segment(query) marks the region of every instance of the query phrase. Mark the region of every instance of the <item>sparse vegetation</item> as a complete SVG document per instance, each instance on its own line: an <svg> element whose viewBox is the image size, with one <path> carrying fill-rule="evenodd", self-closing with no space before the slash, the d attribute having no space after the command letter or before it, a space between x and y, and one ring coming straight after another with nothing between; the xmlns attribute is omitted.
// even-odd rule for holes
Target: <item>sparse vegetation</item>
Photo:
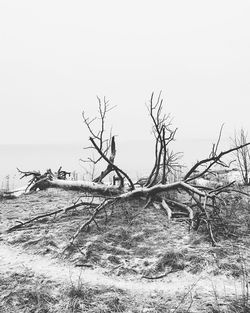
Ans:
<svg viewBox="0 0 250 313"><path fill-rule="evenodd" d="M125 203L112 209L107 210L108 220L104 211L97 220L98 227L93 225L88 231L79 235L78 240L71 249L61 255L61 248L74 232L76 226L92 213L80 206L69 216L56 216L52 219L41 220L39 224L35 223L31 226L9 234L3 233L13 222L16 215L20 214L24 220L30 217L30 211L26 209L29 204L33 206L34 214L42 214L43 211L54 210L51 204L57 202L58 207L68 206L68 200L78 198L78 192L73 192L50 189L29 195L24 195L18 199L5 199L0 206L5 213L3 221L1 238L12 246L21 248L31 253L64 259L64 262L70 262L82 271L81 276L65 285L60 282L48 282L48 278L38 278L33 274L26 271L16 274L6 272L1 278L5 277L1 294L6 296L5 289L9 278L13 283L8 282L8 288L9 292L2 302L5 312L80 312L85 310L89 312L172 312L196 312L195 310L207 312L235 312L241 308L249 306L249 299L243 303L243 293L242 289L243 273L246 284L249 270L249 233L240 234L241 228L234 232L235 236L226 236L215 231L215 235L219 243L216 247L212 247L206 237L206 232L199 231L199 233L189 231L189 224L184 221L168 221L166 214L161 208L153 210L148 207L142 210L143 200L135 200L125 207ZM110 286L97 286L86 283L84 277L85 270L93 270L102 268L105 275L133 283L138 280L150 288L151 283L159 282L159 286L166 286L166 293L161 289L157 291L139 292ZM217 294L210 296L202 291L205 286L210 286L209 279L215 280ZM202 276L204 281L200 280L190 293L186 294L188 286L192 286ZM152 278L160 278L153 280L142 278L146 276ZM240 214L248 214L246 210L242 210ZM177 290L171 294L169 288ZM23 298L16 297L20 293Z"/></svg>
<svg viewBox="0 0 250 313"><path fill-rule="evenodd" d="M140 181L139 189L126 172L115 164L116 149L115 138L110 132L107 138L105 126L106 116L110 108L106 100L102 101L98 97L99 119L90 119L83 113L84 122L90 134L91 149L97 156L87 159L92 166L102 163L107 166L98 176L92 168L93 182L77 181L69 181L65 178L70 174L60 169L54 173L50 170L43 174L39 172L21 172L26 177L32 177L28 187L32 192L24 194L18 198L1 200L1 236L0 249L8 253L7 245L21 250L11 250L15 257L0 264L1 294L1 308L3 312L131 312L135 313L172 312L249 312L249 287L250 251L249 241L250 231L249 198L247 186L236 187L233 182L208 182L205 187L199 183L199 179L212 174L214 165L227 166L221 159L225 155L245 149L250 144L245 141L233 148L219 153L222 128L209 156L193 165L184 176L173 182L174 172L179 156L168 147L174 140L176 129L172 127L169 116L163 113L163 101L160 94L156 99L153 93L148 107L155 139L155 158L152 170L147 178ZM110 172L115 172L117 185L109 186L102 182ZM100 129L94 130L93 121L100 121ZM41 269L35 266L34 256L38 255L37 262L41 262ZM24 268L20 267L17 256L23 259ZM65 272L67 265L72 272L72 277ZM56 269L56 274L52 274L52 269ZM95 280L99 276L103 281ZM50 263L52 258L56 264Z"/></svg>

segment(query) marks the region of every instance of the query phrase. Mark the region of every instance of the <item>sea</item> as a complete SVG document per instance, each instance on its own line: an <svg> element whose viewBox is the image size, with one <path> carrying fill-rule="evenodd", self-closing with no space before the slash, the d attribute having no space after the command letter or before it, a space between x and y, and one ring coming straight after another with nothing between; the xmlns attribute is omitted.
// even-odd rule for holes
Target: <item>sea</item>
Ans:
<svg viewBox="0 0 250 313"><path fill-rule="evenodd" d="M14 190L27 185L28 179L20 179L22 176L18 170L25 171L38 171L43 172L49 169L56 172L62 165L62 169L72 173L74 178L80 180L84 179L87 180L96 175L107 166L105 163L100 163L100 166L95 166L95 170L93 174L93 167L90 162L86 162L89 156L91 156L88 151L84 149L84 145L80 143L73 144L4 144L0 145L0 189L5 190ZM134 179L139 178L150 171L151 163L148 155L151 154L146 145L140 144L132 144L132 148L128 148L128 144L124 143L123 147L117 153L117 161L122 168Z"/></svg>
<svg viewBox="0 0 250 313"><path fill-rule="evenodd" d="M27 179L20 179L21 176L17 169L24 171L38 171L43 172L49 169L56 172L62 165L62 169L73 173L74 179L84 180L89 180L91 176L95 176L108 165L104 163L100 163L100 167L96 166L93 174L91 164L87 162L82 162L87 160L90 155L90 151L85 149L86 143L61 143L59 144L0 144L0 189L11 190L26 186L28 181ZM115 163L126 172L134 180L147 176L150 172L154 163L154 146L153 141L135 140L119 142ZM178 141L175 147L175 151L183 152L183 156L179 161L188 167L200 159L208 156L212 145L210 140L200 139L192 140L188 139Z"/></svg>

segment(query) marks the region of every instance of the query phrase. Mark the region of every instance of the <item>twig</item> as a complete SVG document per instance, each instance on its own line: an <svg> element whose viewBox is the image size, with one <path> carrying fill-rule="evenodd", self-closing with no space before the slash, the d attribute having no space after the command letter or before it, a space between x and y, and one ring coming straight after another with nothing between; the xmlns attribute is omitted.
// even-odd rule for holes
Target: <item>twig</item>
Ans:
<svg viewBox="0 0 250 313"><path fill-rule="evenodd" d="M71 206L67 207L63 209L59 209L55 211L51 212L36 216L33 218L25 222L22 222L18 221L19 224L14 226L10 228L6 231L8 233L16 230L22 227L35 221L43 218L46 217L52 216L57 214L60 213L64 212L65 213L77 207L79 207L85 205L89 205L89 203L85 202L80 202L82 203L75 204Z"/></svg>
<svg viewBox="0 0 250 313"><path fill-rule="evenodd" d="M101 204L97 206L94 212L90 218L82 225L81 225L72 237L69 245L71 245L75 242L74 241L83 230L85 227L89 226L90 223L94 220L97 215L102 209L109 204L112 204L116 202L118 200L107 200L105 199ZM67 247L63 250L65 251Z"/></svg>
<svg viewBox="0 0 250 313"><path fill-rule="evenodd" d="M225 151L220 152L218 155L214 155L206 159L200 161L195 164L188 172L185 176L183 180L187 182L190 181L202 176L215 164L225 155L243 148L249 145L250 145L250 143L245 143L245 144L235 147ZM193 172L200 166L208 163L211 162L204 171L194 176L190 177Z"/></svg>
<svg viewBox="0 0 250 313"><path fill-rule="evenodd" d="M191 292L197 284L201 279L201 277L199 277L190 287L188 290L183 296L180 302L179 303L172 312L175 313L173 312L177 312L177 311L182 304L189 293L191 293Z"/></svg>
<svg viewBox="0 0 250 313"><path fill-rule="evenodd" d="M165 277L171 273L177 272L179 270L175 270L171 269L171 270L161 275L157 276L151 276L153 277L149 276L144 276L140 277L143 278L151 280L155 280L160 279Z"/></svg>
<svg viewBox="0 0 250 313"><path fill-rule="evenodd" d="M152 200L152 199L150 196L146 203L140 211L131 218L129 225L131 225L134 219L142 213L150 204Z"/></svg>

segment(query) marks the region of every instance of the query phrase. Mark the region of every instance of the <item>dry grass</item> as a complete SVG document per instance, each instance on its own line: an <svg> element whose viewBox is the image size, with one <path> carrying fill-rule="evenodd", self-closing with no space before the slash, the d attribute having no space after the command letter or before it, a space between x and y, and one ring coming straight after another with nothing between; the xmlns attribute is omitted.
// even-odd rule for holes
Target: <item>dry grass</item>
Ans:
<svg viewBox="0 0 250 313"><path fill-rule="evenodd" d="M188 224L184 222L167 221L164 211L158 210L152 207L142 210L144 202L136 200L127 205L123 203L104 212L96 219L97 225L93 224L88 230L80 235L74 246L67 250L63 256L76 264L99 266L114 274L121 275L144 275L148 273L155 274L167 270L180 271L185 270L197 274L208 269L212 274L216 275L225 273L236 277L240 276L238 257L239 252L237 248L240 243L248 258L250 249L246 234L236 238L242 242L231 241L231 237L223 237L224 243L214 248L207 242L205 233L190 233ZM54 257L62 257L60 253L78 227L89 218L91 212L82 207L66 214L40 220L22 230L6 235L2 234L2 238L10 244L44 255L50 255ZM17 199L1 201L0 208L2 213L2 229L12 226L16 220L24 221L39 214L68 206L79 197L79 193L56 190L48 190L29 195L24 195ZM235 223L237 215L242 219L247 209L245 201L244 208L238 209L239 214L234 213L231 219ZM219 226L215 236L219 237ZM244 226L248 223L246 217Z"/></svg>
<svg viewBox="0 0 250 313"><path fill-rule="evenodd" d="M54 313L84 312L103 313L117 312L118 313L124 312L143 313L141 312L162 313L171 312L173 304L168 297L161 294L155 293L151 296L143 297L137 297L122 290L117 288L95 287L88 286L81 281L80 277L77 283L72 283L67 286L56 283L43 277L36 276L32 273L19 274L15 273L1 278L0 311L4 313Z"/></svg>
<svg viewBox="0 0 250 313"><path fill-rule="evenodd" d="M4 313L60 313L79 312L108 313L112 312L121 313L172 313L177 312L182 313L187 312L236 313L249 313L249 301L241 295L234 298L226 298L222 301L218 296L215 289L213 297L209 300L200 299L198 295L192 292L192 286L186 293L176 293L175 297L170 297L166 294L156 292L143 296L138 297L137 295L126 292L120 289L110 287L108 288L103 286L95 287L84 284L79 275L79 281L68 285L59 284L44 277L38 276L31 272L26 272L22 274L18 273L10 274L6 273L0 280L1 284L0 291L0 311Z"/></svg>
<svg viewBox="0 0 250 313"><path fill-rule="evenodd" d="M31 273L20 274L16 273L1 278L0 311L4 313L11 313L34 312L38 313L60 312L64 313L69 312L124 312L128 305L132 307L127 300L127 296L123 291L109 288L93 288L85 285L79 280L78 284L71 284L70 286L60 285L43 277L38 277Z"/></svg>
<svg viewBox="0 0 250 313"><path fill-rule="evenodd" d="M50 282L45 282L43 277L35 278L33 273L28 273L14 273L1 278L1 294L0 311L4 313L11 312L50 312L50 308L56 305L57 301L57 297L51 293Z"/></svg>
<svg viewBox="0 0 250 313"><path fill-rule="evenodd" d="M185 222L172 221L168 223L165 212L152 207L142 210L144 202L139 200L131 201L129 205L123 203L104 212L96 219L97 225L93 224L86 232L81 233L75 244L61 256L61 252L78 227L89 218L91 211L81 208L66 214L40 220L26 228L9 234L2 232L15 224L18 219L24 221L39 214L68 206L79 197L79 193L56 190L48 190L29 195L24 195L17 199L5 199L0 202L1 220L1 239L9 244L19 247L32 253L65 259L77 265L97 267L104 269L108 275L119 276L138 279L145 275L150 276L156 276L171 271L178 275L188 272L198 276L203 275L212 276L225 275L237 279L243 279L249 271L250 250L249 235L249 203L245 200L235 200L229 211L223 211L222 220L214 220L215 234L220 244L216 247L211 247L204 233L189 232L189 225ZM189 312L249 312L249 301L246 297L246 290L235 297L226 297L222 300L215 294L208 299L201 299L197 294L192 292L176 294L175 298L158 293L138 297L122 290L113 288L88 286L84 285L82 281L66 286L50 281L43 277L37 277L33 274L27 273L11 274L1 275L0 312L12 313L23 312L128 312L132 313Z"/></svg>
<svg viewBox="0 0 250 313"><path fill-rule="evenodd" d="M214 286L214 292L210 297L202 298L194 289L198 280L188 288L186 292L177 292L173 297L167 293L154 291L150 293L136 295L138 294L113 287L99 286L90 286L84 282L84 277L80 274L77 281L72 279L70 284L59 283L51 280L44 276L39 276L32 272L23 270L22 273L2 273L0 280L0 312L7 313L12 313L47 312L45 313L87 312L110 313L108 312L143 313L161 313L208 312L229 313L238 312L247 313L249 308L249 296L248 291L244 284L246 283L246 277L242 280L243 284L242 291L239 295L229 297L225 293L225 297L221 298ZM175 264L176 259L174 255L172 264Z"/></svg>

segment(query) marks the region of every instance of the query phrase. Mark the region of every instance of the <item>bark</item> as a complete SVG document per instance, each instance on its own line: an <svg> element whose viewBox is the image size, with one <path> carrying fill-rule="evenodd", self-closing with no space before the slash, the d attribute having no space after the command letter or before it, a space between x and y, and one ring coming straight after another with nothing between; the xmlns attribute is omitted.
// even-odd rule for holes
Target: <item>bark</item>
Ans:
<svg viewBox="0 0 250 313"><path fill-rule="evenodd" d="M184 182L180 181L181 182L176 182L168 184L159 184L149 188L146 188L146 187L138 189L121 194L119 198L126 199L139 197L148 196L153 196L159 193L173 190L177 190L179 189L188 191L198 195L202 197L204 197L206 194L198 189Z"/></svg>
<svg viewBox="0 0 250 313"><path fill-rule="evenodd" d="M37 182L33 187L32 185L31 191L34 191L38 189L57 188L68 190L74 190L83 192L87 192L94 193L107 196L117 196L121 194L125 190L121 190L119 187L115 186L109 186L92 182L84 181L75 181L63 180L55 179L57 180L52 180L44 179L46 180L41 180Z"/></svg>
<svg viewBox="0 0 250 313"><path fill-rule="evenodd" d="M106 169L103 171L101 173L98 177L93 180L93 182L97 183L101 183L104 178L114 170L113 166L116 154L116 148L115 141L115 137L113 136L111 140L111 154L109 158L109 162ZM119 171L116 171L116 173L119 179L120 183L120 184L121 189L124 185L123 177L121 176Z"/></svg>
<svg viewBox="0 0 250 313"><path fill-rule="evenodd" d="M166 200L162 200L161 204L165 211L166 211L168 218L168 220L170 220L172 216L172 212L170 208L166 202L164 201Z"/></svg>

